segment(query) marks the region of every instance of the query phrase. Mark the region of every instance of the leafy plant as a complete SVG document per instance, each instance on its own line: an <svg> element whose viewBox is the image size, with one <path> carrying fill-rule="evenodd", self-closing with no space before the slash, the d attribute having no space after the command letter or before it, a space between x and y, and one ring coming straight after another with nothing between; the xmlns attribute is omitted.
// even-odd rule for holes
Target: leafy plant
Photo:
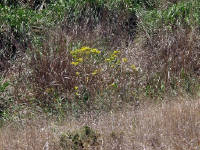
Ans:
<svg viewBox="0 0 200 150"><path fill-rule="evenodd" d="M7 81L3 83L1 83L2 79L0 79L0 92L3 93L7 87L8 87L10 83Z"/></svg>
<svg viewBox="0 0 200 150"><path fill-rule="evenodd" d="M138 8L137 15L139 19L140 17L139 28L144 31L152 34L153 33L157 30L161 28L166 28L171 30L172 32L178 25L178 27L182 26L183 28L187 27L190 28L194 28L195 26L200 24L199 15L200 15L200 11L199 6L200 8L200 4L199 2L195 0L190 0L192 1L184 2L179 2L165 9L161 9L160 11L159 9L145 10L141 6L139 10Z"/></svg>
<svg viewBox="0 0 200 150"><path fill-rule="evenodd" d="M99 143L98 142L99 134L94 131L94 130L87 126L85 126L78 130L73 131L75 132L70 132L66 134L62 134L60 138L60 144L63 149L64 150L88 150L92 148L98 147Z"/></svg>

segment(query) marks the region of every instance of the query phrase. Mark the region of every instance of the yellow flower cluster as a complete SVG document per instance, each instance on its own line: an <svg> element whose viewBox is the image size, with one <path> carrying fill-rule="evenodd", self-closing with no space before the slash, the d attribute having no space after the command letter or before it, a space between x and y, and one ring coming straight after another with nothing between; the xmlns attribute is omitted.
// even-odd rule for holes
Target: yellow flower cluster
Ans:
<svg viewBox="0 0 200 150"><path fill-rule="evenodd" d="M76 75L79 76L80 74L80 72L76 72Z"/></svg>
<svg viewBox="0 0 200 150"><path fill-rule="evenodd" d="M92 75L96 75L98 71L99 70L94 70L92 73Z"/></svg>
<svg viewBox="0 0 200 150"><path fill-rule="evenodd" d="M76 96L80 96L79 91L79 87L77 86L74 87L75 93Z"/></svg>
<svg viewBox="0 0 200 150"><path fill-rule="evenodd" d="M130 66L133 71L138 71L138 70L134 64Z"/></svg>
<svg viewBox="0 0 200 150"><path fill-rule="evenodd" d="M127 58L122 58L122 62L125 63L128 61Z"/></svg>
<svg viewBox="0 0 200 150"><path fill-rule="evenodd" d="M79 57L84 55L88 55L93 53L94 54L99 54L102 52L96 49L91 48L86 46L83 47L79 49L77 49L75 50L70 52L70 54L74 57L80 56Z"/></svg>
<svg viewBox="0 0 200 150"><path fill-rule="evenodd" d="M121 52L118 50L117 50L113 52L113 54L117 54Z"/></svg>
<svg viewBox="0 0 200 150"><path fill-rule="evenodd" d="M74 89L77 90L78 90L78 86L75 86Z"/></svg>
<svg viewBox="0 0 200 150"><path fill-rule="evenodd" d="M71 64L75 66L76 66L80 63L78 62L72 62Z"/></svg>
<svg viewBox="0 0 200 150"><path fill-rule="evenodd" d="M107 62L111 62L115 61L118 56L117 54L119 54L121 52L117 50L115 51L111 54L109 58L106 59Z"/></svg>
<svg viewBox="0 0 200 150"><path fill-rule="evenodd" d="M93 54L99 54L102 52L98 50L94 48L95 49L85 46L79 49L77 49L75 50L70 52L70 53L73 57L74 60L76 60L71 63L71 64L75 66L79 65L78 64L83 62L84 61L83 57L86 56Z"/></svg>
<svg viewBox="0 0 200 150"><path fill-rule="evenodd" d="M117 65L123 65L124 68L124 66L128 67L128 59L125 57L124 57L120 59L117 58L119 58L118 54L121 52L119 50L115 50L117 51L112 52L110 56L104 60L107 61L105 62L111 63L111 68L114 68L116 64ZM132 71L137 72L138 70L138 68L133 64L129 66L129 67Z"/></svg>

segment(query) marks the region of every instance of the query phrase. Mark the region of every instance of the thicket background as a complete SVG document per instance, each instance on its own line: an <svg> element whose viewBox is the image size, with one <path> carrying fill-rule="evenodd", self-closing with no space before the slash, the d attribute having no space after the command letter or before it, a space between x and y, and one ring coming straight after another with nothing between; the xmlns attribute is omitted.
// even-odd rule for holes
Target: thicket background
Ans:
<svg viewBox="0 0 200 150"><path fill-rule="evenodd" d="M137 0L88 0L20 0L16 1L8 0L0 0L0 69L1 79L0 83L1 109L1 115L3 119L8 119L10 115L26 108L31 108L38 109L51 114L58 114L62 116L68 114L77 116L86 111L109 111L113 109L120 109L123 105L130 104L136 106L143 102L146 99L152 99L156 101L162 101L165 97L182 95L187 94L191 96L199 95L200 53L199 27L200 23L200 2L197 0Z"/></svg>

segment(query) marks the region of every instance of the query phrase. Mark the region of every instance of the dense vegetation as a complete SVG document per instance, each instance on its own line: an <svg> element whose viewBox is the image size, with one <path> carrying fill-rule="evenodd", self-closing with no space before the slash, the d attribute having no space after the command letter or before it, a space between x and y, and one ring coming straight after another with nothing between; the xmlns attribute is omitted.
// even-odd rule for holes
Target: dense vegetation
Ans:
<svg viewBox="0 0 200 150"><path fill-rule="evenodd" d="M0 148L5 149L31 149L35 150L42 149L47 150L66 149L74 150L105 149L112 150L124 149L143 150L168 149L172 150L189 149L199 150L200 128L200 105L199 101L200 93L200 0L194 0L0 0L0 137Z"/></svg>
<svg viewBox="0 0 200 150"><path fill-rule="evenodd" d="M77 116L86 111L109 111L113 109L118 109L125 104L132 104L137 105L145 99L161 100L168 96L177 96L184 93L194 96L199 94L200 56L200 2L197 0L134 0L69 0L65 1L47 0L33 0L27 1L19 0L17 1L5 0L0 2L0 68L1 78L0 82L1 112L2 119L8 119L13 113L25 108L41 109L46 113L63 115L69 114Z"/></svg>

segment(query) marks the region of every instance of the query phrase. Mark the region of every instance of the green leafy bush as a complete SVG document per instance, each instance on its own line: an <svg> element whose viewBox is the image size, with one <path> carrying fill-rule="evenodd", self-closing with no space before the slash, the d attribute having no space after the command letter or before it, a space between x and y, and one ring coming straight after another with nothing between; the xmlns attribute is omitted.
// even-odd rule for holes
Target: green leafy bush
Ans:
<svg viewBox="0 0 200 150"><path fill-rule="evenodd" d="M55 1L56 0L27 0L29 1L23 0L0 0L0 4L8 6L17 7L19 6L26 7L33 9L41 9L39 8L44 7L44 5L46 5Z"/></svg>
<svg viewBox="0 0 200 150"><path fill-rule="evenodd" d="M98 147L99 143L98 138L99 138L99 134L94 131L94 130L87 126L85 126L81 128L81 129L70 132L66 134L62 134L60 137L60 144L63 149L64 150L83 150L96 149Z"/></svg>
<svg viewBox="0 0 200 150"><path fill-rule="evenodd" d="M1 78L0 81L0 91L2 94L9 85L9 82L7 82L1 83Z"/></svg>
<svg viewBox="0 0 200 150"><path fill-rule="evenodd" d="M137 14L137 15L140 20L138 27L142 30L144 31L152 34L161 28L165 29L163 28L169 29L172 31L174 31L177 27L190 28L194 28L200 24L200 2L196 0L189 0L191 1L183 2L185 1L176 3L165 9L157 9L147 10L142 8L138 9Z"/></svg>

